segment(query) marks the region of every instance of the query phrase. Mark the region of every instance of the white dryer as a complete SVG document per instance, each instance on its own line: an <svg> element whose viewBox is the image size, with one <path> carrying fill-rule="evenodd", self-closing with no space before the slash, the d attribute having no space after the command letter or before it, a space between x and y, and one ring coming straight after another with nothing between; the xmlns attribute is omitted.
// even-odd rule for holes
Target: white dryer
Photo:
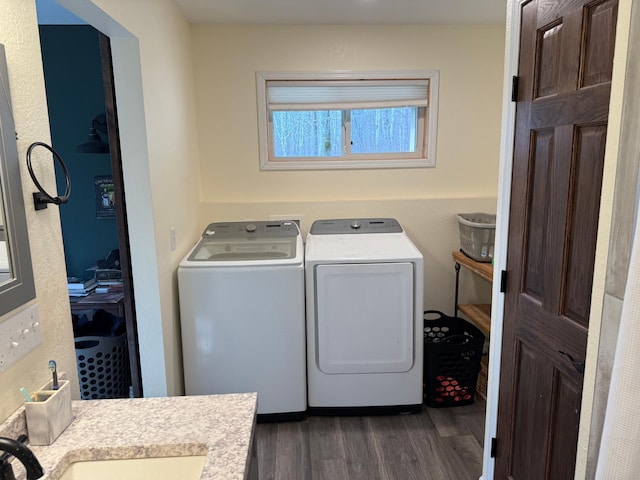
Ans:
<svg viewBox="0 0 640 480"><path fill-rule="evenodd" d="M423 257L396 220L385 218L351 219L319 220L313 223L306 241L305 264L307 316L307 368L309 413L403 412L420 411L423 400Z"/></svg>
<svg viewBox="0 0 640 480"><path fill-rule="evenodd" d="M258 419L263 420L292 419L304 417L307 409L306 384L304 279L303 246L298 227L292 222L233 222L209 224L199 242L179 265L178 273L185 387L186 395L250 392L258 392Z"/></svg>

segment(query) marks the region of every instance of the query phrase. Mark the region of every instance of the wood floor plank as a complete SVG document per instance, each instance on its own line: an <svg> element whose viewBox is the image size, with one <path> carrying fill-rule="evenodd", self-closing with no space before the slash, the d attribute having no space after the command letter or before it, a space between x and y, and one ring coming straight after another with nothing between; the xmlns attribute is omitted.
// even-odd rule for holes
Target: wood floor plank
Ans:
<svg viewBox="0 0 640 480"><path fill-rule="evenodd" d="M312 461L311 470L311 478L314 480L329 480L348 479L350 478L347 471L346 462L344 459L330 459L326 460L316 460Z"/></svg>
<svg viewBox="0 0 640 480"><path fill-rule="evenodd" d="M318 416L308 417L309 438L311 459L312 461L323 460L345 459L345 451L339 426L339 418L330 416L324 417Z"/></svg>
<svg viewBox="0 0 640 480"><path fill-rule="evenodd" d="M279 424L276 445L275 480L291 479L311 479L311 463L308 426L308 422L286 422Z"/></svg>
<svg viewBox="0 0 640 480"><path fill-rule="evenodd" d="M485 420L484 414L482 416L475 414L468 414L466 415L462 415L458 418L465 423L467 427L478 443L482 448L484 444Z"/></svg>
<svg viewBox="0 0 640 480"><path fill-rule="evenodd" d="M483 398L476 395L474 403L468 406L451 408L450 410L456 418L456 421L466 426L467 431L471 432L482 447L484 443L485 414L486 406L486 402Z"/></svg>
<svg viewBox="0 0 640 480"><path fill-rule="evenodd" d="M275 480L276 447L278 427L278 423L262 423L257 425L256 430L256 439L259 473L260 480Z"/></svg>
<svg viewBox="0 0 640 480"><path fill-rule="evenodd" d="M432 420L436 427L440 436L445 437L453 436L468 435L471 433L466 423L460 420L461 409L468 408L464 406L462 407L438 408L430 408L426 407L427 413Z"/></svg>
<svg viewBox="0 0 640 480"><path fill-rule="evenodd" d="M423 480L427 474L418 460L419 454L408 440L408 433L404 427L400 416L383 416L374 418L370 417L366 420L371 424L374 448L380 459L385 478L392 480Z"/></svg>
<svg viewBox="0 0 640 480"><path fill-rule="evenodd" d="M459 480L474 480L480 477L481 473L482 449L480 445L472 435L462 435L458 436L452 435L445 437L441 436L436 428L430 429L432 423L430 415L424 415L418 419L424 426L424 431L431 434L428 447L435 458L432 464L435 470L430 473L436 479ZM411 441L416 442L420 440L420 435L412 435Z"/></svg>
<svg viewBox="0 0 640 480"><path fill-rule="evenodd" d="M452 474L445 478L449 480L464 480L481 478L482 470L482 449L478 443L472 435L441 438L444 449L447 453L446 457L442 461L448 465L447 471Z"/></svg>
<svg viewBox="0 0 640 480"><path fill-rule="evenodd" d="M475 480L480 477L482 468L482 447L484 424L484 402L477 402L471 406L442 409L423 408L421 413L408 415L372 416L311 416L302 421L257 425L256 438L258 450L259 478L264 480Z"/></svg>
<svg viewBox="0 0 640 480"><path fill-rule="evenodd" d="M403 417L403 421L406 426L408 434L408 439L419 454L418 460L422 464L425 475L424 480L440 480L449 478L446 464L442 461L442 457L446 455L446 450L436 429L430 417L426 413L421 415L413 415Z"/></svg>
<svg viewBox="0 0 640 480"><path fill-rule="evenodd" d="M339 427L341 431L344 445L347 471L349 480L382 480L384 477L379 460L375 453L372 441L372 433L370 428L365 425L364 417L354 416L346 416L339 419Z"/></svg>
<svg viewBox="0 0 640 480"><path fill-rule="evenodd" d="M481 413L483 416L486 409L486 401L481 397L476 394L474 403L473 404L460 407L451 407L450 410L456 415L464 415Z"/></svg>

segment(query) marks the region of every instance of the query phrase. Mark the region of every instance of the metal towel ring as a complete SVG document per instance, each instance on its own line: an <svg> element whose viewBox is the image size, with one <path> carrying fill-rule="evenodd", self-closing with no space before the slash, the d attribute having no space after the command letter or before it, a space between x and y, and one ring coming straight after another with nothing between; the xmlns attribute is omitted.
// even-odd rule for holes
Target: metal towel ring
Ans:
<svg viewBox="0 0 640 480"><path fill-rule="evenodd" d="M56 205L59 205L67 203L71 188L70 176L66 165L58 153L50 146L42 142L33 142L28 148L26 156L27 162L27 167L32 180L40 192L34 192L33 194L35 206L35 210L39 210L47 208L47 204L52 203ZM64 173L66 186L64 195L53 197L44 189L36 178L31 165L31 151L38 146L42 146L51 152L54 158L60 165Z"/></svg>

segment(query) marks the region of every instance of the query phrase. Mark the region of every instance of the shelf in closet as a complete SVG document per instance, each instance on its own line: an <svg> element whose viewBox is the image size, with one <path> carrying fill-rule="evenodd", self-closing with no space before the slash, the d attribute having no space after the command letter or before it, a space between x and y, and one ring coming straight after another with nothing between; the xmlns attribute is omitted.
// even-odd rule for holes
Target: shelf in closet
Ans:
<svg viewBox="0 0 640 480"><path fill-rule="evenodd" d="M492 282L493 278L493 266L489 263L477 262L459 251L453 251L452 256L455 263L457 272L456 277L456 286L455 309L463 313L467 319L476 325L485 335L489 336L491 323L491 304L458 304L458 283L459 279L458 275L459 267L463 267L487 281Z"/></svg>
<svg viewBox="0 0 640 480"><path fill-rule="evenodd" d="M477 262L459 251L453 251L452 256L455 263L456 275L455 300L455 315L461 312L465 318L478 327L485 335L488 341L490 335L491 325L491 304L458 304L459 282L459 273L461 266L483 279L491 283L493 280L493 268L491 263ZM486 400L488 379L488 356L483 353L476 389L476 393Z"/></svg>
<svg viewBox="0 0 640 480"><path fill-rule="evenodd" d="M475 325L488 337L490 333L491 321L491 304L458 304L458 310L465 315L465 317Z"/></svg>

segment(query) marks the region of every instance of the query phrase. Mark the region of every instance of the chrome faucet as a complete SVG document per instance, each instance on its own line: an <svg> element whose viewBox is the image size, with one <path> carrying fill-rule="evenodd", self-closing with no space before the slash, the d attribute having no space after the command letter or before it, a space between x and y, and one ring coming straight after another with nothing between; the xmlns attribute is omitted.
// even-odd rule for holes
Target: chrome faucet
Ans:
<svg viewBox="0 0 640 480"><path fill-rule="evenodd" d="M0 480L15 480L12 466L8 460L9 456L13 456L23 464L26 470L27 480L35 480L43 476L44 472L39 462L31 450L22 443L28 438L22 434L17 441L6 437L0 437L0 451L7 452L0 457Z"/></svg>

